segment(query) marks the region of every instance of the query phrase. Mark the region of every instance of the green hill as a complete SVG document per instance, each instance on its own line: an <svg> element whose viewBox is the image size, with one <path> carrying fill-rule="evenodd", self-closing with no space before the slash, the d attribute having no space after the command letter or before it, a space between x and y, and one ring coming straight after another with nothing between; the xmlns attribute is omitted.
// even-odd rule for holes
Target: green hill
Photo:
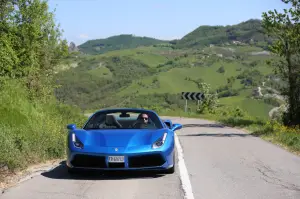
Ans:
<svg viewBox="0 0 300 199"><path fill-rule="evenodd" d="M228 26L210 26L204 25L199 27L193 31L186 35L180 40L176 43L178 48L196 48L205 46L209 46L210 44L214 44L214 45L231 43L234 41L250 44L257 45L255 46L265 47L269 40L262 30L261 21L259 20L251 19L236 25Z"/></svg>
<svg viewBox="0 0 300 199"><path fill-rule="evenodd" d="M197 50L185 49L174 49L171 47L154 46L114 51L109 52L99 55L86 55L79 59L74 59L71 64L77 63L77 67L73 67L57 74L58 83L62 85L56 92L57 97L61 100L67 103L77 105L86 110L92 110L107 107L121 106L134 107L159 107L165 110L173 111L183 109L184 101L180 99L180 93L184 91L200 91L196 83L202 81L210 84L213 91L218 92L221 104L228 106L238 106L249 111L252 115L264 118L268 117L268 112L275 106L263 100L252 99L252 91L256 86L261 86L262 82L267 80L273 71L266 64L264 61L272 57L261 48L252 46L240 46L232 45L227 47L219 46L207 47ZM232 85L227 84L229 77L234 79ZM248 107L249 103L253 106Z"/></svg>
<svg viewBox="0 0 300 199"><path fill-rule="evenodd" d="M272 79L274 75L272 69L266 65L266 60L275 58L266 49L268 38L262 33L260 20L250 20L233 26L201 26L181 39L167 42L145 37L134 37L130 35L123 35L111 37L106 39L89 41L78 47L83 51L89 53L68 58L63 65L58 68L57 83L63 85L56 90L56 95L61 101L78 106L85 110L92 110L101 108L118 106L155 108L172 111L183 109L184 101L180 99L180 93L184 91L201 91L198 86L200 82L208 83L211 87L211 92L217 92L221 103L228 107L241 107L252 115L267 119L269 110L278 105L277 100L253 99L253 90L265 82L265 86L276 85ZM195 103L191 102L191 109L196 110ZM267 90L263 86L263 92Z"/></svg>
<svg viewBox="0 0 300 199"><path fill-rule="evenodd" d="M79 50L84 53L89 54L100 54L105 53L109 51L137 48L137 47L154 45L157 44L165 43L169 42L148 37L146 37L135 36L128 34L122 34L124 35L119 35L106 38L107 39L102 39L90 40L78 46Z"/></svg>

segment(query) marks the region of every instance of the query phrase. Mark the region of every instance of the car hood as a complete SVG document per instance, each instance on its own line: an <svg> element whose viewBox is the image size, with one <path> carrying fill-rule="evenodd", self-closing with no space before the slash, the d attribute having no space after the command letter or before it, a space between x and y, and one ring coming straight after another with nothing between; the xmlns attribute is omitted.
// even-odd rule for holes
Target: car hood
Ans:
<svg viewBox="0 0 300 199"><path fill-rule="evenodd" d="M150 145L162 136L165 131L164 129L121 129L123 130L117 129L107 129L103 130L81 130L75 131L76 137L85 145L95 146L102 147L129 147L146 145Z"/></svg>

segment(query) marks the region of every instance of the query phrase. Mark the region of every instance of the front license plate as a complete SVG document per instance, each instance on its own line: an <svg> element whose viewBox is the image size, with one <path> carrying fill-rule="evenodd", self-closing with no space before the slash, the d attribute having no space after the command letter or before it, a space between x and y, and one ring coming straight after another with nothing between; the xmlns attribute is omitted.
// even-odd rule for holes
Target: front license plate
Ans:
<svg viewBox="0 0 300 199"><path fill-rule="evenodd" d="M124 156L109 156L108 158L108 162L113 162L116 163L114 162L121 163L119 162L123 163L124 161Z"/></svg>

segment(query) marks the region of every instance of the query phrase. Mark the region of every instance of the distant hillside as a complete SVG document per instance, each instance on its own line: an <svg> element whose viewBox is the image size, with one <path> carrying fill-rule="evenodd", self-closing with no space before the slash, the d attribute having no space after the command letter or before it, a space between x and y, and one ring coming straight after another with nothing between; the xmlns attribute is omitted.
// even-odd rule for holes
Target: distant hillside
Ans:
<svg viewBox="0 0 300 199"><path fill-rule="evenodd" d="M263 32L262 26L260 20L252 19L249 20L236 25L228 26L201 26L196 29L182 38L182 39L177 42L177 48L197 48L207 46L211 44L217 45L235 42L240 42L254 45L260 47L266 48L268 41L269 43L269 39Z"/></svg>
<svg viewBox="0 0 300 199"><path fill-rule="evenodd" d="M111 51L128 49L132 49L143 46L148 46L161 44L172 45L175 47L180 49L185 48L202 48L206 46L215 45L228 45L234 43L243 45L244 44L250 44L254 46L261 47L267 50L267 45L272 41L263 32L261 21L256 19L250 19L250 20L235 25L229 26L214 26L204 25L199 27L193 31L183 37L182 39L169 41L163 40L159 40L154 38L146 37L136 36L129 34L124 34L110 37L103 39L90 40L79 46L78 47L79 50L84 53L93 55L102 54Z"/></svg>
<svg viewBox="0 0 300 199"><path fill-rule="evenodd" d="M148 37L143 37L135 36L128 34L122 34L124 35L119 35L106 38L107 39L102 39L90 40L79 46L77 47L79 48L81 52L88 54L102 54L110 51L128 49L136 48L140 46L147 46L164 43L168 43L168 41L160 40Z"/></svg>
<svg viewBox="0 0 300 199"><path fill-rule="evenodd" d="M267 118L270 110L279 103L266 99L252 99L254 90L264 82L266 86L270 86L274 82L269 80L272 75L272 69L266 65L266 60L274 58L274 56L268 53L261 48L248 45L243 46L233 45L224 47L218 46L206 47L200 50L190 49L175 49L167 45L153 45L153 46L107 52L107 53L99 55L83 55L76 57L71 57L63 68L56 76L56 81L61 87L57 88L55 93L58 99L68 104L76 105L85 110L92 110L110 107L142 107L160 109L164 111L172 111L183 110L184 102L180 97L181 91L199 91L198 82L204 82L210 84L212 92L217 92L220 99L220 103L227 107L239 107L249 112L250 115L262 118ZM189 107L195 109L196 103L190 102Z"/></svg>
<svg viewBox="0 0 300 199"><path fill-rule="evenodd" d="M266 64L266 60L277 58L266 50L268 40L262 31L260 20L249 20L245 22L231 26L202 26L187 35L179 40L163 41L145 37L135 37L131 35L122 35L110 37L106 39L89 41L78 47L88 55L71 55L57 70L56 83L62 86L54 92L58 99L68 104L76 105L85 110L93 110L108 107L146 107L157 110L170 111L183 110L184 102L180 97L180 93L184 91L200 91L199 82L208 83L211 87L211 91L217 93L222 106L231 107L239 107L248 112L252 117L269 118L269 111L280 103L275 99L264 98L255 94L258 87L262 87L262 94L267 96L266 86L279 90L282 85L274 81L274 75L271 67ZM189 103L189 107L193 106L195 111L196 103Z"/></svg>

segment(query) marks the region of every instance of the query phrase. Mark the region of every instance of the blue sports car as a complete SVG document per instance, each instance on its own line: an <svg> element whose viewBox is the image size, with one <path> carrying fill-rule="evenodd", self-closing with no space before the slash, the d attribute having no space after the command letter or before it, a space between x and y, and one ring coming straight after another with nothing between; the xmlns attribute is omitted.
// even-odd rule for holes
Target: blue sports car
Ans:
<svg viewBox="0 0 300 199"><path fill-rule="evenodd" d="M69 172L72 173L80 169L115 170L156 170L165 173L174 173L175 169L175 150L174 131L182 128L182 124L172 124L171 120L163 120L158 116L156 112L149 110L133 108L117 108L115 109L106 109L95 112L87 121L84 125L82 129L76 128L75 124L69 124L67 127L69 131L67 139L67 159L66 164Z"/></svg>

